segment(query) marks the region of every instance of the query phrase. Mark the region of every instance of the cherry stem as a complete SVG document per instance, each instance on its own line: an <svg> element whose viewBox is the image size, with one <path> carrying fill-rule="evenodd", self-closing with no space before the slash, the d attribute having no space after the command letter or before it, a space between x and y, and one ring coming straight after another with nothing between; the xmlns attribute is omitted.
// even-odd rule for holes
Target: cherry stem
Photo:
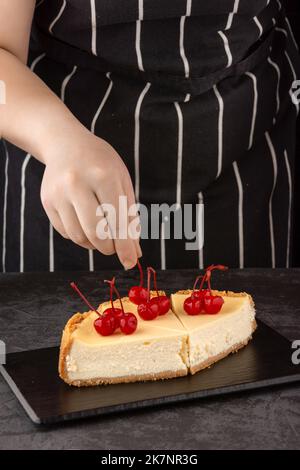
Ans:
<svg viewBox="0 0 300 470"><path fill-rule="evenodd" d="M212 272L211 271L218 269L216 270L219 270L223 271L228 270L228 267L223 265L210 265L210 266L206 268L206 272L208 271Z"/></svg>
<svg viewBox="0 0 300 470"><path fill-rule="evenodd" d="M123 314L125 313L121 297L118 290L115 285L115 278L114 278L110 281L111 280L107 280L103 281L106 282L110 284L111 288L116 294L120 303L121 309ZM115 312L115 309L112 301L112 307ZM112 293L111 295L111 302L112 300Z"/></svg>
<svg viewBox="0 0 300 470"><path fill-rule="evenodd" d="M210 266L206 268L206 273L204 277L208 284L208 287L211 295L211 272L214 270L219 270L224 271L228 270L228 267L223 265L210 265Z"/></svg>
<svg viewBox="0 0 300 470"><path fill-rule="evenodd" d="M142 267L140 262L139 261L138 259L137 261L137 265L139 270L140 276L140 287L143 287L144 281L144 276Z"/></svg>
<svg viewBox="0 0 300 470"><path fill-rule="evenodd" d="M201 278L202 278L203 281L203 277L206 277L204 276L198 275L200 276L197 276L193 286L193 294L195 290L198 283Z"/></svg>
<svg viewBox="0 0 300 470"><path fill-rule="evenodd" d="M199 291L201 291L203 288L205 281L206 283L207 277L207 273L206 273L202 276L202 279L201 283L199 287Z"/></svg>
<svg viewBox="0 0 300 470"><path fill-rule="evenodd" d="M112 280L105 280L104 282L108 283L110 286L110 298L112 310L115 311L115 308L113 302L113 290L115 283L115 277L113 277Z"/></svg>
<svg viewBox="0 0 300 470"><path fill-rule="evenodd" d="M211 271L209 271L211 270L207 271L206 276L206 280L208 284L209 292L210 290L210 296L211 294Z"/></svg>
<svg viewBox="0 0 300 470"><path fill-rule="evenodd" d="M70 285L76 292L86 304L89 308L89 309L94 311L95 312L101 317L102 315L91 305L87 299L83 294L75 283L76 282L71 282Z"/></svg>
<svg viewBox="0 0 300 470"><path fill-rule="evenodd" d="M147 302L151 301L150 300L150 288L151 276L151 272L150 268L147 268Z"/></svg>
<svg viewBox="0 0 300 470"><path fill-rule="evenodd" d="M157 287L157 275L155 269L151 267L148 268L151 273L152 273L153 277L154 288L156 292L157 296L158 297L159 297L159 293Z"/></svg>

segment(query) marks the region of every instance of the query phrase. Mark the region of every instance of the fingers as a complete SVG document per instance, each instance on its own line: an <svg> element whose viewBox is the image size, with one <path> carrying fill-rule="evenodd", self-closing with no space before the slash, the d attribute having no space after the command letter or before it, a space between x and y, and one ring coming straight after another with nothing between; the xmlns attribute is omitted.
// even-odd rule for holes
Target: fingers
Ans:
<svg viewBox="0 0 300 470"><path fill-rule="evenodd" d="M119 259L122 264L126 270L133 268L137 263L137 259L138 257L137 253L136 246L133 240L127 239L123 239L116 237L114 241L115 249Z"/></svg>
<svg viewBox="0 0 300 470"><path fill-rule="evenodd" d="M125 165L121 162L119 157L111 147L104 148L101 142L99 153L95 151L95 144L93 140L92 151L86 161L82 163L79 158L60 165L58 170L57 165L47 164L45 171L41 189L42 201L47 214L55 229L64 237L87 249L96 249L106 255L117 254L125 269L129 269L135 266L138 259L142 254L139 241L139 219L137 211L128 212L128 208L135 205L135 198L131 180ZM115 210L115 220L111 221L105 213L98 211L104 203ZM120 196L126 196L126 207L120 208ZM122 225L126 222L126 228Z"/></svg>
<svg viewBox="0 0 300 470"><path fill-rule="evenodd" d="M138 212L135 208L133 211L134 206L136 203L135 196L131 180L129 179L124 185L128 200L128 207L130 212L129 215L129 226L134 230L139 233L141 229L140 224L140 220ZM140 244L140 238L133 238L136 249L137 255L138 258L142 257L142 252ZM131 210L129 209L132 208Z"/></svg>
<svg viewBox="0 0 300 470"><path fill-rule="evenodd" d="M88 239L81 226L74 208L71 204L67 202L63 202L59 208L59 215L62 223L69 239L70 239L75 243L80 246L87 249L93 249L95 248L91 242Z"/></svg>
<svg viewBox="0 0 300 470"><path fill-rule="evenodd" d="M55 209L48 207L46 208L44 205L44 209L52 225L57 232L64 238L69 239L69 237L58 213Z"/></svg>
<svg viewBox="0 0 300 470"><path fill-rule="evenodd" d="M115 253L115 248L112 238L100 239L99 236L98 224L106 225L105 217L97 215L98 212L99 202L94 193L87 188L79 189L73 199L74 208L80 224L85 235L91 244L104 255L111 255Z"/></svg>
<svg viewBox="0 0 300 470"><path fill-rule="evenodd" d="M120 261L125 269L130 269L136 265L138 257L138 255L135 241L132 238L128 237L128 216L127 207L122 207L120 204L120 197L125 196L123 189L120 187L114 187L114 194L107 188L102 187L100 191L97 192L97 200L106 200L106 205L102 204L102 207L105 211L107 208L106 218L110 228L114 244L114 247ZM109 212L111 207L111 214Z"/></svg>

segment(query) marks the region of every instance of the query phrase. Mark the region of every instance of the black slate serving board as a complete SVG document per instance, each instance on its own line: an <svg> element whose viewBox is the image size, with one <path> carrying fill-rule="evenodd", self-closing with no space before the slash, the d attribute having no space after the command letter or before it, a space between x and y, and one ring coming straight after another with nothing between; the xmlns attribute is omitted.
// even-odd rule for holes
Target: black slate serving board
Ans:
<svg viewBox="0 0 300 470"><path fill-rule="evenodd" d="M292 352L291 343L284 337L262 322L258 320L258 328L254 335L252 342L245 348L217 363L212 367L192 376L163 381L92 387L78 389L67 385L57 375L58 353L58 348L48 348L8 354L6 366L0 366L0 371L10 387L34 423L41 424L51 423L148 407L179 402L206 397L300 381L300 366L293 365L291 360Z"/></svg>

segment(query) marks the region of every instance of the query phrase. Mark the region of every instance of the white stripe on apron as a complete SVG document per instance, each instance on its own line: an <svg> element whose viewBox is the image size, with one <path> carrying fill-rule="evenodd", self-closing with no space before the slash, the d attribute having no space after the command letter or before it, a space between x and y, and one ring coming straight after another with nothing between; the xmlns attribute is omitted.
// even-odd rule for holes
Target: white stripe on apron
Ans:
<svg viewBox="0 0 300 470"><path fill-rule="evenodd" d="M53 28L58 21L61 17L66 7L66 0L63 0L63 2L58 14L51 23L49 27L49 31L52 35L53 33Z"/></svg>
<svg viewBox="0 0 300 470"><path fill-rule="evenodd" d="M97 24L96 9L95 0L90 0L91 10L91 48L92 52L96 57L97 55Z"/></svg>
<svg viewBox="0 0 300 470"><path fill-rule="evenodd" d="M291 60L287 51L285 51L285 55L289 64L293 77L293 81L296 81L297 79L296 73ZM290 93L291 99L296 108L297 112L297 115L299 112L299 104L298 100L293 98L293 90L291 86L290 91Z"/></svg>
<svg viewBox="0 0 300 470"><path fill-rule="evenodd" d="M280 32L284 34L287 39L288 36L287 31L284 29L279 27L275 27L275 31Z"/></svg>
<svg viewBox="0 0 300 470"><path fill-rule="evenodd" d="M186 56L184 46L184 29L185 25L186 17L191 15L191 5L192 1L191 0L187 0L186 10L186 14L180 18L180 34L179 45L180 55L182 59L184 67L185 75L186 78L188 78L190 72L189 63Z"/></svg>
<svg viewBox="0 0 300 470"><path fill-rule="evenodd" d="M289 190L289 198L288 217L287 238L287 245L286 264L286 268L289 268L290 260L290 251L291 229L291 221L292 199L292 181L291 170L287 152L286 148L284 151L284 157L286 166L288 182Z"/></svg>
<svg viewBox="0 0 300 470"><path fill-rule="evenodd" d="M24 271L24 227L25 223L24 216L25 212L26 192L26 169L28 165L31 155L27 154L22 165L21 174L21 194L20 217L20 272L23 273Z"/></svg>
<svg viewBox="0 0 300 470"><path fill-rule="evenodd" d="M231 28L234 16L238 11L239 5L239 0L235 0L232 12L230 14L229 12L227 23L225 29L226 30L227 30Z"/></svg>
<svg viewBox="0 0 300 470"><path fill-rule="evenodd" d="M291 37L297 50L298 52L299 50L299 48L297 43L293 32L289 21L287 17L285 17L285 21L289 30Z"/></svg>
<svg viewBox="0 0 300 470"><path fill-rule="evenodd" d="M251 127L249 139L248 151L252 147L253 143L255 128L257 113L258 95L257 84L257 80L256 76L252 73L250 72L246 72L245 76L246 74L252 80L253 84L254 99L253 102L253 109Z"/></svg>
<svg viewBox="0 0 300 470"><path fill-rule="evenodd" d="M66 88L69 82L73 76L76 72L77 70L77 66L74 66L74 67L72 71L64 80L62 84L61 91L61 99L64 103L65 99L65 94Z"/></svg>
<svg viewBox="0 0 300 470"><path fill-rule="evenodd" d="M223 31L218 31L218 33L222 39L224 44L224 49L227 56L227 64L226 66L227 68L231 66L233 60L230 48L227 36L225 35Z"/></svg>
<svg viewBox="0 0 300 470"><path fill-rule="evenodd" d="M215 94L217 98L219 106L218 127L218 166L217 173L216 177L218 178L220 175L222 170L223 150L223 122L224 108L224 104L223 99L216 85L214 85L213 88Z"/></svg>
<svg viewBox="0 0 300 470"><path fill-rule="evenodd" d="M280 88L280 82L281 74L279 66L269 57L268 56L268 61L270 65L274 68L277 74L277 78L276 95L276 114L278 114L280 109L280 96L279 92Z"/></svg>
<svg viewBox="0 0 300 470"><path fill-rule="evenodd" d="M45 0L40 0L36 5L35 9L39 7L42 3L44 3Z"/></svg>
<svg viewBox="0 0 300 470"><path fill-rule="evenodd" d="M144 71L141 50L141 23L143 19L144 11L144 9L143 0L139 0L139 6L138 4L139 10L139 18L136 22L136 39L135 44L137 59L138 66L139 70Z"/></svg>
<svg viewBox="0 0 300 470"><path fill-rule="evenodd" d="M91 131L94 135L95 131L95 127L98 119L108 99L111 92L113 86L113 82L111 78L109 71L106 75L110 82L107 89L105 94L94 117L91 126Z"/></svg>
<svg viewBox="0 0 300 470"><path fill-rule="evenodd" d="M185 75L186 78L189 78L190 72L189 62L188 62L185 51L184 44L184 34L186 17L189 17L191 14L192 4L192 0L187 0L186 7L186 14L180 18L180 30L179 47L180 55L182 59L184 67ZM188 102L190 99L190 95L188 92L185 97L184 102Z"/></svg>
<svg viewBox="0 0 300 470"><path fill-rule="evenodd" d="M258 28L259 32L259 38L261 37L263 33L263 29L262 25L256 16L253 19L255 23Z"/></svg>
<svg viewBox="0 0 300 470"><path fill-rule="evenodd" d="M135 171L135 195L137 203L139 203L140 185L140 163L139 159L140 145L140 113L141 107L143 100L149 89L151 85L150 83L147 83L139 96L135 110L135 122L134 145L134 149Z"/></svg>
<svg viewBox="0 0 300 470"><path fill-rule="evenodd" d="M239 247L239 267L240 269L244 268L244 233L243 210L243 187L237 162L235 162L237 161L233 162L233 167L237 184L239 197L238 206L238 227Z"/></svg>
<svg viewBox="0 0 300 470"><path fill-rule="evenodd" d="M268 132L266 132L265 135L270 152L272 160L273 168L273 183L272 190L270 195L269 204L269 217L270 233L271 255L272 264L272 268L276 268L276 254L275 249L274 230L273 215L272 210L273 196L277 181L278 168L277 165L277 160L274 146L271 140L270 136Z"/></svg>
<svg viewBox="0 0 300 470"><path fill-rule="evenodd" d="M182 181L182 170L183 148L183 117L181 109L177 101L174 104L176 111L178 119L178 140L177 163L177 173L176 196L176 202L177 208L180 207L181 203L181 199L182 187L181 189Z"/></svg>

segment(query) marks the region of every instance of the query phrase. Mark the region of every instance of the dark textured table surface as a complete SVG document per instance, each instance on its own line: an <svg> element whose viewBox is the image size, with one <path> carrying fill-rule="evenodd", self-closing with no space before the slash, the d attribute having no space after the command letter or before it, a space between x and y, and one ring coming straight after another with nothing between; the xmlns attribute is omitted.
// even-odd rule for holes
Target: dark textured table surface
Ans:
<svg viewBox="0 0 300 470"><path fill-rule="evenodd" d="M0 376L0 449L221 449L243 449L248 448L277 449L300 448L300 384L196 401L188 403L100 418L96 418L47 427L38 427L31 422L2 378ZM106 290L101 284L101 280L113 274L103 273L0 274L0 339L5 341L9 352L59 345L61 331L66 321L74 311L83 309L82 304L69 287L68 282L75 279L95 303L102 301L106 296ZM214 279L214 287L247 292L253 294L256 304L258 317L290 339L300 339L300 269L285 270L246 269L217 274ZM166 271L159 273L159 286L169 291L190 287L195 276L194 271ZM122 294L126 294L126 286L132 283L134 272L126 273L118 273L118 283Z"/></svg>

